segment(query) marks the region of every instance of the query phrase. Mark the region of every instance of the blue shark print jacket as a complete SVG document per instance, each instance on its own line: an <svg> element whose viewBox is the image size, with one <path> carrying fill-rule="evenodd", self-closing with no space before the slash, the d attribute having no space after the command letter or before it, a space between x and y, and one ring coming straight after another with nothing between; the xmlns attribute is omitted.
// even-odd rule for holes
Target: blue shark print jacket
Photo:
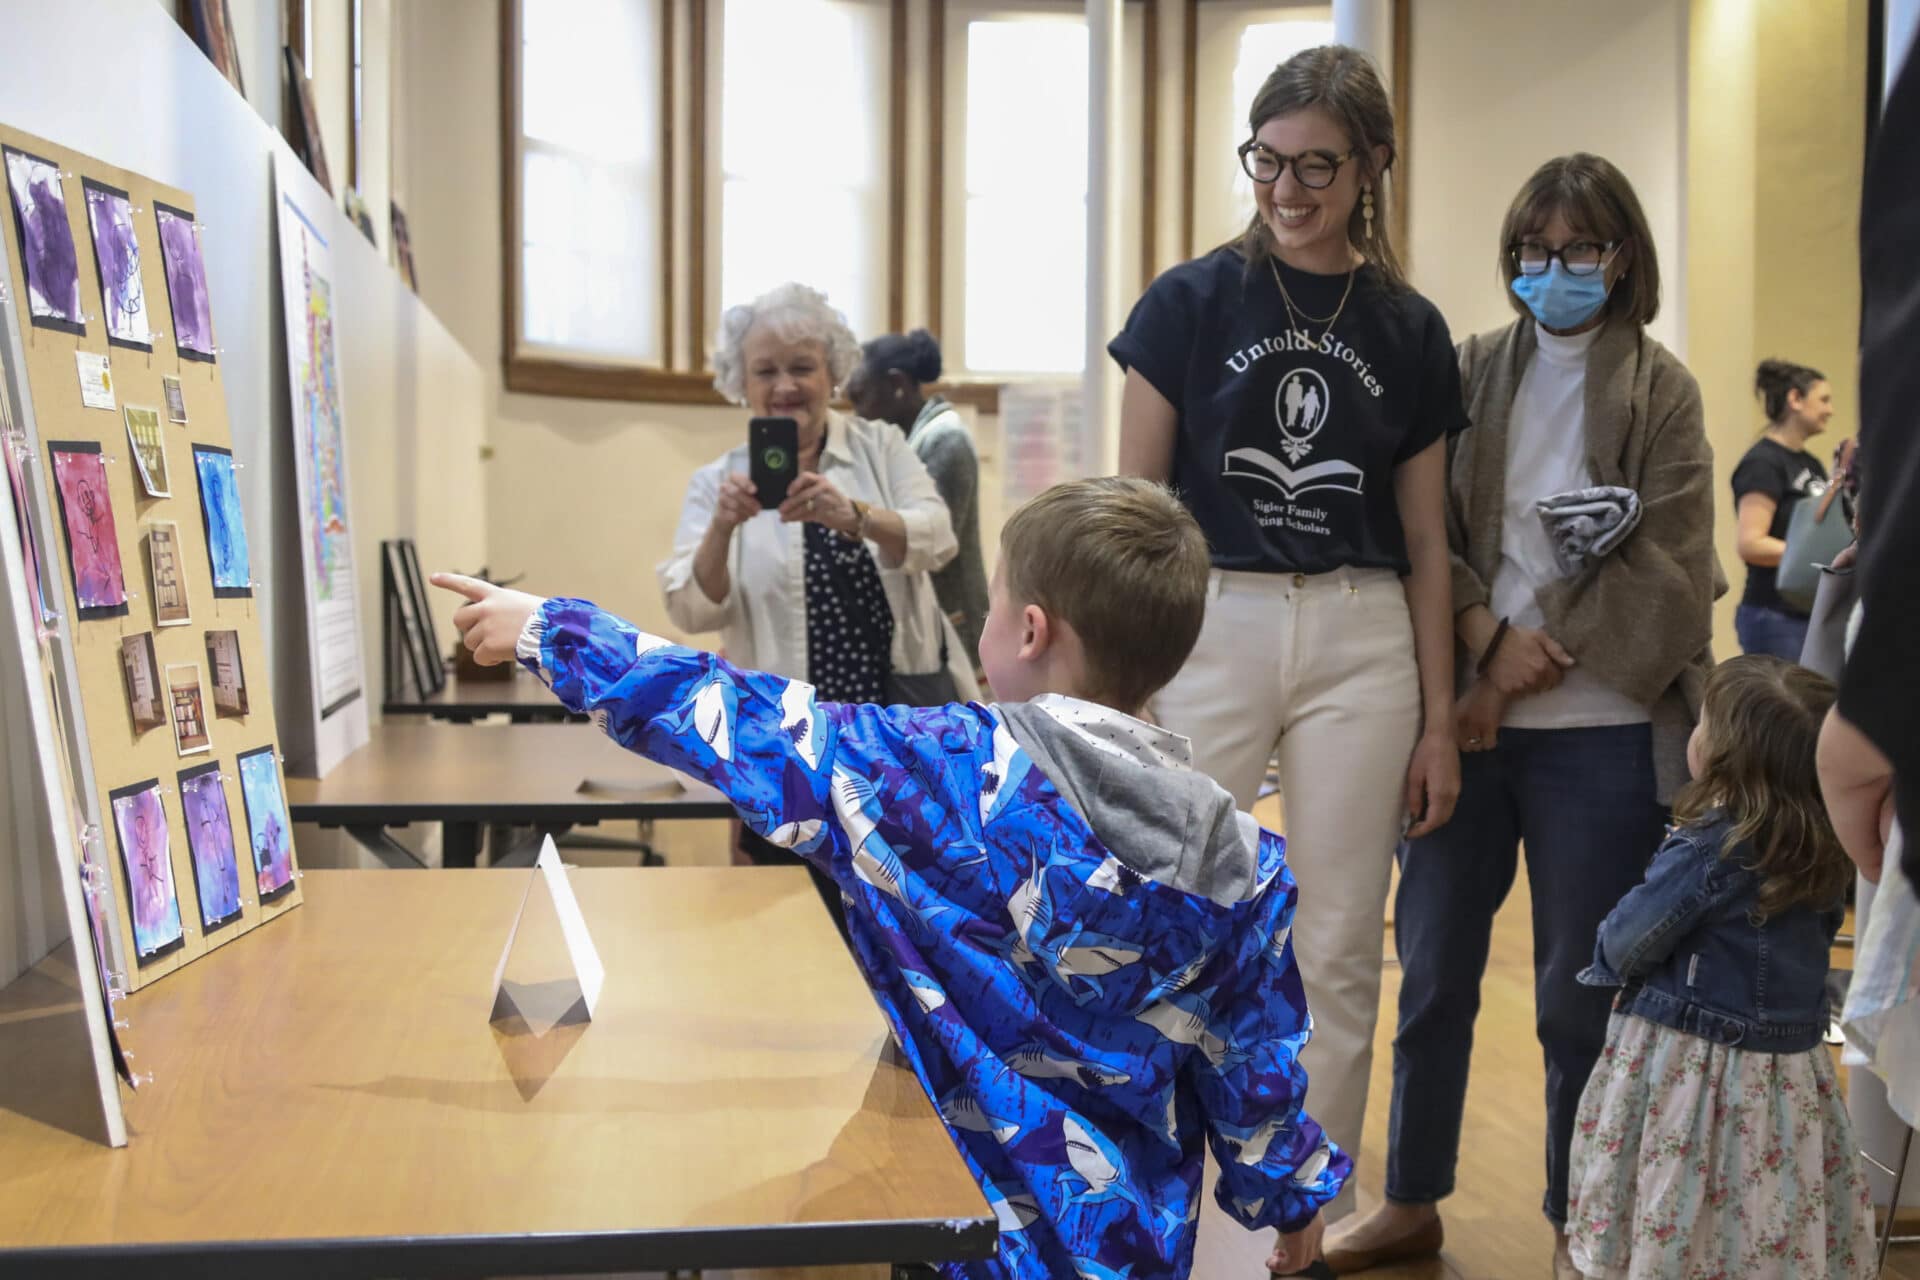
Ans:
<svg viewBox="0 0 1920 1280"><path fill-rule="evenodd" d="M620 744L719 788L753 830L831 873L845 894L855 957L902 1049L995 1212L1002 1232L994 1259L945 1265L947 1276L1156 1280L1189 1274L1206 1140L1223 1170L1215 1197L1246 1228L1299 1229L1340 1189L1352 1165L1302 1110L1307 1081L1298 1059L1311 1027L1288 936L1297 895L1279 837L1259 830L1214 783L1125 738L1125 726L1183 750L1183 740L1094 706L1056 697L1029 704L908 709L818 703L808 684L733 668L719 658L648 635L583 601L549 599L520 637L519 656L571 710L589 713Z"/></svg>

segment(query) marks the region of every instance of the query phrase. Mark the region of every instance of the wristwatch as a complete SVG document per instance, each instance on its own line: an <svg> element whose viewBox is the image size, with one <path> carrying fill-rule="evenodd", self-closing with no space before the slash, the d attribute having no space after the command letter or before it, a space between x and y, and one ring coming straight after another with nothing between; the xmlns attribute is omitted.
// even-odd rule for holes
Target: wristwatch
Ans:
<svg viewBox="0 0 1920 1280"><path fill-rule="evenodd" d="M854 541L865 541L869 528L872 508L869 504L857 499L850 500L856 516L856 527L850 536Z"/></svg>

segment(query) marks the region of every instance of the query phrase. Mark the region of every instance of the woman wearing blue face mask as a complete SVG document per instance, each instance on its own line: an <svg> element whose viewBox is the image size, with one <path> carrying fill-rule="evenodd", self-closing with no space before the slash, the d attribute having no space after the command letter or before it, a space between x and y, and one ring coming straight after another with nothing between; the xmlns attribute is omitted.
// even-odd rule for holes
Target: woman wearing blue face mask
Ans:
<svg viewBox="0 0 1920 1280"><path fill-rule="evenodd" d="M1506 328L1467 340L1459 351L1471 430L1449 441L1448 508L1461 694L1454 717L1462 756L1462 793L1451 824L1404 846L1394 923L1402 971L1385 1205L1331 1240L1327 1259L1342 1274L1440 1249L1438 1201L1453 1191L1474 1019L1495 915L1515 880L1519 848L1527 855L1535 940L1537 1027L1548 1079L1546 1216L1560 1229L1566 1224L1568 1158L1578 1098L1606 1037L1610 993L1578 984L1602 918L1636 883L1661 838L1671 795L1686 778L1685 749L1710 663L1711 603L1723 586L1714 552L1712 466L1697 383L1679 360L1644 332L1659 306L1658 260L1643 212L1628 180L1606 159L1580 153L1545 163L1517 193L1500 235L1500 274L1520 319ZM1576 1275L1561 1239L1554 1274Z"/></svg>

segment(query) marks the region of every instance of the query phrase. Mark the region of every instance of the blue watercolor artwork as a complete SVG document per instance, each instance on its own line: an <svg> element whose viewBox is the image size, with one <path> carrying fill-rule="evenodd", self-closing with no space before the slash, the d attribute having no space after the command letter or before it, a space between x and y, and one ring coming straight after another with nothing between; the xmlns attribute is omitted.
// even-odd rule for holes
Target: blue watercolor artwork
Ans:
<svg viewBox="0 0 1920 1280"><path fill-rule="evenodd" d="M252 595L247 536L239 500L231 451L217 446L194 445L193 452L216 598L244 598Z"/></svg>

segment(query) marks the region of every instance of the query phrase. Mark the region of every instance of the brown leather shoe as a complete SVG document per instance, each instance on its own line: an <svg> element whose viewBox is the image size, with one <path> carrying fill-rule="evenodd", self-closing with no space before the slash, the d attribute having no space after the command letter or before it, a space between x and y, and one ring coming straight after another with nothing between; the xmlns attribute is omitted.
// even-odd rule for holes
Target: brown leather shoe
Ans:
<svg viewBox="0 0 1920 1280"><path fill-rule="evenodd" d="M1330 1241L1325 1247L1324 1258L1335 1275L1350 1275L1387 1265L1436 1255L1441 1251L1444 1241L1444 1224L1437 1217L1410 1234L1369 1248L1361 1248Z"/></svg>

